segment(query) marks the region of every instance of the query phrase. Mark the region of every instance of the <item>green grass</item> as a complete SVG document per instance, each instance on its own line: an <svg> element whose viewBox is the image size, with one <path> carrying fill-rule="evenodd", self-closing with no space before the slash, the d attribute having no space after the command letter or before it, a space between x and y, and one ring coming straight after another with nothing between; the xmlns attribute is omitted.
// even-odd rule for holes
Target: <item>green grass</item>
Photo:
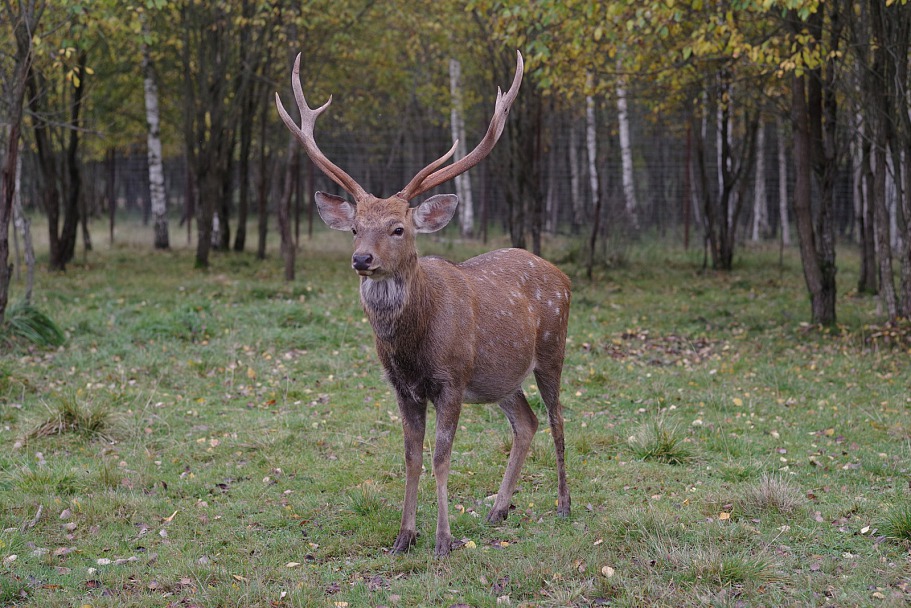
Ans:
<svg viewBox="0 0 911 608"><path fill-rule="evenodd" d="M398 529L404 481L401 431L396 402L382 376L348 263L350 239L322 230L301 247L297 282L285 284L277 252L261 263L250 254L215 253L209 272L193 270L193 250L152 251L151 230L124 224L115 247L103 243L60 276L39 272L34 304L64 331L65 342L56 348L4 342L0 362L0 594L0 606L452 606L496 606L507 595L512 606L901 605L910 601L911 369L907 326L881 327L875 300L852 293L857 259L848 245L839 250L839 326L828 331L807 325L807 297L796 252L787 252L780 267L776 248L743 250L733 273L700 273L701 252L630 244L615 268L597 268L595 282L587 283L571 243L549 242L546 250L574 279L574 298L563 383L569 480L575 509L569 519L556 518L553 444L544 427L535 439L507 522L493 527L482 522L502 476L511 442L508 423L495 405L465 406L455 444L449 485L452 534L465 543L444 561L432 558L436 514L433 478L421 477L417 546L406 556L386 555ZM486 249L479 243L454 243L445 236L421 240L422 250L460 260ZM545 412L531 380L526 391L540 418ZM423 459L428 470L433 440L432 419Z"/></svg>

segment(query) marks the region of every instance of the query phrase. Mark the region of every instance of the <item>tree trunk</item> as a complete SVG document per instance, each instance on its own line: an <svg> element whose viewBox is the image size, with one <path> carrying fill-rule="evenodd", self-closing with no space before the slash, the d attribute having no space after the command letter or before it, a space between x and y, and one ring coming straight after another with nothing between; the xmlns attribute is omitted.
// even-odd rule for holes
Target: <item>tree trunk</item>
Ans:
<svg viewBox="0 0 911 608"><path fill-rule="evenodd" d="M84 50L78 52L77 64L79 68L78 73L80 77L74 79L73 98L71 109L69 140L66 157L66 164L68 179L64 211L64 221L61 234L60 267L74 259L80 215L79 206L82 185L78 151L81 133L80 120L85 79L85 68L87 61L87 55Z"/></svg>
<svg viewBox="0 0 911 608"><path fill-rule="evenodd" d="M806 75L793 75L792 80L792 114L794 146L795 178L794 205L799 244L805 280L811 297L811 310L813 323L824 325L831 325L835 323L835 296L834 281L829 285L822 265L815 237L811 193L812 169L810 124L806 90Z"/></svg>
<svg viewBox="0 0 911 608"><path fill-rule="evenodd" d="M48 221L49 269L53 271L65 271L65 263L62 263L61 244L59 236L60 202L60 192L58 186L57 164L52 147L48 124L40 118L45 115L40 103L45 97L45 88L44 79L34 69L28 72L28 103L31 115L34 117L32 129L41 177L39 199Z"/></svg>
<svg viewBox="0 0 911 608"><path fill-rule="evenodd" d="M751 240L757 242L764 238L768 232L768 212L766 190L765 147L765 128L762 124L757 131L754 190L753 203L753 222Z"/></svg>
<svg viewBox="0 0 911 608"><path fill-rule="evenodd" d="M586 101L586 140L588 159L589 182L593 204L593 219L589 242L588 260L586 271L587 278L591 281L593 274L594 259L597 239L600 228L600 219L602 202L599 190L599 182L597 168L597 140L595 104L593 96L587 96Z"/></svg>
<svg viewBox="0 0 911 608"><path fill-rule="evenodd" d="M452 57L449 62L451 106L451 117L450 126L453 140L458 142L453 162L467 155L467 144L463 113L463 104L461 78L461 63ZM474 205L471 187L470 174L465 172L455 178L455 186L459 201L459 216L462 237L471 237L474 233Z"/></svg>
<svg viewBox="0 0 911 608"><path fill-rule="evenodd" d="M873 171L872 147L868 137L865 137L861 149L861 168L860 177L862 184L860 189L862 194L861 211L859 218L859 233L861 253L861 263L858 289L859 293L878 294L878 277L876 251L874 196L875 196L875 177Z"/></svg>
<svg viewBox="0 0 911 608"><path fill-rule="evenodd" d="M618 124L622 171L622 181L626 215L634 233L639 231L638 208L635 188L633 159L630 132L630 125L628 109L626 85L625 81L622 77L618 79L616 88L618 116Z"/></svg>
<svg viewBox="0 0 911 608"><path fill-rule="evenodd" d="M778 192L780 235L781 242L783 246L790 246L791 242L788 185L787 152L787 135L785 122L779 118L777 132L778 143L777 147L779 190Z"/></svg>
<svg viewBox="0 0 911 608"><path fill-rule="evenodd" d="M31 303L34 285L35 257L34 248L30 230L30 221L22 209L21 196L21 176L22 158L20 153L17 159L16 165L15 188L13 207L14 234L17 232L22 235L26 270L26 287L23 299L27 304Z"/></svg>
<svg viewBox="0 0 911 608"><path fill-rule="evenodd" d="M873 179L872 198L874 226L875 255L878 262L879 297L889 319L893 320L897 317L898 309L894 281L889 220L889 214L886 201L886 149L887 143L883 132L887 127L881 124L873 150Z"/></svg>
<svg viewBox="0 0 911 608"><path fill-rule="evenodd" d="M582 167L579 158L578 149L579 145L578 140L578 129L575 119L570 126L569 135L569 145L570 187L572 210L572 223L571 230L573 234L578 234L585 221L585 208L584 199L581 186L582 178Z"/></svg>
<svg viewBox="0 0 911 608"><path fill-rule="evenodd" d="M14 201L17 191L17 168L19 161L19 147L26 90L31 70L32 52L32 35L39 22L44 9L44 3L21 5L19 15L7 11L7 17L16 21L13 30L16 44L12 72L6 82L6 97L3 101L9 115L9 137L6 143L6 150L0 156L0 324L3 323L9 299L9 293L12 275L9 259L9 226L13 215Z"/></svg>
<svg viewBox="0 0 911 608"><path fill-rule="evenodd" d="M165 191L160 130L158 91L149 48L147 44L143 44L143 55L142 64L144 79L144 84L146 115L148 129L147 133L150 207L154 225L154 236L153 245L155 249L169 249L169 239L167 209L167 200ZM148 24L144 18L143 23L143 30L148 31Z"/></svg>
<svg viewBox="0 0 911 608"><path fill-rule="evenodd" d="M270 180L268 175L265 140L265 135L267 120L266 115L268 104L263 104L260 119L259 177L257 201L258 223L258 230L257 259L264 260L266 256L268 225L268 185Z"/></svg>
<svg viewBox="0 0 911 608"><path fill-rule="evenodd" d="M294 179L298 172L298 164L299 154L297 154L298 146L292 137L289 141L285 170L283 190L278 212L278 220L281 239L281 250L284 262L284 279L289 282L295 279L295 247L292 235L290 211Z"/></svg>

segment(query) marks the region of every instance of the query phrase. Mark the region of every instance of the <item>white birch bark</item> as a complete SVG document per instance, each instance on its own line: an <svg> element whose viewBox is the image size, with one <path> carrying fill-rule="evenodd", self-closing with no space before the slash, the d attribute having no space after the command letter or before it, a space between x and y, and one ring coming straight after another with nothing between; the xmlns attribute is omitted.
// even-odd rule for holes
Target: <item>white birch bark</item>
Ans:
<svg viewBox="0 0 911 608"><path fill-rule="evenodd" d="M21 200L21 172L22 168L21 139L20 141L20 153L17 158L13 202L13 209L14 231L22 235L23 245L25 252L26 278L26 287L24 299L27 304L31 303L34 284L35 257L33 244L30 232L30 221L23 211Z"/></svg>
<svg viewBox="0 0 911 608"><path fill-rule="evenodd" d="M766 186L765 143L765 129L763 124L758 127L756 146L756 157L754 193L753 224L751 240L757 243L768 230L768 220Z"/></svg>
<svg viewBox="0 0 911 608"><path fill-rule="evenodd" d="M578 129L575 119L570 128L569 139L570 189L572 201L573 217L574 226L579 227L585 223L585 211L584 201L581 192L581 173L578 150Z"/></svg>
<svg viewBox="0 0 911 608"><path fill-rule="evenodd" d="M616 94L617 98L619 135L621 153L622 173L622 183L624 195L626 213L634 229L638 229L638 207L636 196L628 110L627 95L625 81L622 77L617 80Z"/></svg>
<svg viewBox="0 0 911 608"><path fill-rule="evenodd" d="M778 160L779 188L779 210L781 230L781 237L783 245L788 246L791 244L789 213L788 210L788 178L787 159L786 138L787 134L784 125L784 121L779 118L777 122L778 140L777 152Z"/></svg>
<svg viewBox="0 0 911 608"><path fill-rule="evenodd" d="M850 149L852 180L852 200L855 218L857 217L852 236L856 242L861 242L864 234L861 234L864 209L865 190L863 160L864 121L859 112L854 114L852 124L852 130L854 134L850 141Z"/></svg>
<svg viewBox="0 0 911 608"><path fill-rule="evenodd" d="M159 249L167 249L169 245L167 210L167 203L164 185L162 151L160 132L160 123L158 90L154 75L154 71L148 46L144 44L142 64L144 80L145 103L148 128L147 136L150 200L154 226L154 248ZM147 31L149 26L144 22L143 27Z"/></svg>
<svg viewBox="0 0 911 608"><path fill-rule="evenodd" d="M597 151L596 140L596 127L595 104L592 96L586 96L586 142L588 157L588 165L591 195L593 203L597 209L599 199L599 183L597 171L596 155Z"/></svg>
<svg viewBox="0 0 911 608"><path fill-rule="evenodd" d="M456 59L452 58L449 63L451 103L451 126L452 138L458 142L455 154L454 161L464 157L467 153L467 145L465 133L461 77L461 63ZM459 208L461 232L463 236L468 237L472 236L474 231L474 207L469 174L467 172L455 177L456 192L460 202Z"/></svg>

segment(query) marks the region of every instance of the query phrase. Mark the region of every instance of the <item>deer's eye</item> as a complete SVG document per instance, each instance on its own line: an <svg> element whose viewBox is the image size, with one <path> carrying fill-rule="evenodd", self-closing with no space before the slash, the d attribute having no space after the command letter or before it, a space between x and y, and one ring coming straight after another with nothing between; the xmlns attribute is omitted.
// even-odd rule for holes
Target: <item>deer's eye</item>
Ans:
<svg viewBox="0 0 911 608"><path fill-rule="evenodd" d="M398 236L402 236L404 233L404 228L400 226L400 227L395 228L393 231L393 235Z"/></svg>

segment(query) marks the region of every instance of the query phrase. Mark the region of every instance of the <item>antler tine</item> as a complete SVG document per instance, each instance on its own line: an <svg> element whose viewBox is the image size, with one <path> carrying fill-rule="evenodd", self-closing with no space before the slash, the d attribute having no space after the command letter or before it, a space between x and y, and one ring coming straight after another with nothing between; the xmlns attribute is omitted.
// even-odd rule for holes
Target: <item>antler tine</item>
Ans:
<svg viewBox="0 0 911 608"><path fill-rule="evenodd" d="M510 88L504 95L498 86L494 113L485 136L470 153L445 168L434 170L454 153L455 146L445 155L418 173L398 196L406 200L410 200L416 196L452 179L468 170L477 164L489 154L500 137L505 126L510 109L518 94L524 72L524 62L521 52L517 51L517 63L516 72Z"/></svg>
<svg viewBox="0 0 911 608"><path fill-rule="evenodd" d="M295 59L292 75L292 87L301 117L301 124L299 128L285 109L278 93L275 94L276 107L283 122L301 143L310 159L328 176L358 201L367 195L366 191L347 173L329 160L321 151L315 142L314 131L316 118L330 105L332 100L331 95L326 103L315 109L311 109L307 103L301 87L299 74L301 57L300 52Z"/></svg>
<svg viewBox="0 0 911 608"><path fill-rule="evenodd" d="M405 188L396 195L405 200L409 200L418 193L408 196L408 192L417 187L425 178L442 165L454 154L460 140L456 139L449 151L441 157L427 166L416 174Z"/></svg>

